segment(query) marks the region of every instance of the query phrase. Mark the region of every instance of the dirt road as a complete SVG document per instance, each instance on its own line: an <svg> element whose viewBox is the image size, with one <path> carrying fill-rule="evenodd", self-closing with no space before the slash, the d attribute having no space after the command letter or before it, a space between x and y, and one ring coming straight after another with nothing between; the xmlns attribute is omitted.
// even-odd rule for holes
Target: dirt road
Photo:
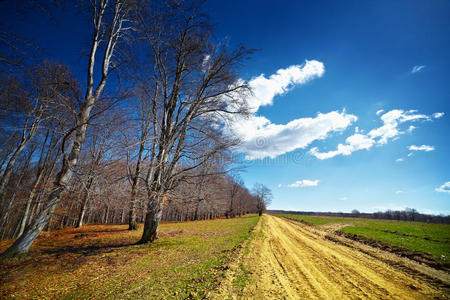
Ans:
<svg viewBox="0 0 450 300"><path fill-rule="evenodd" d="M447 286L450 281L449 274L435 270L385 252L334 235L328 230L308 226L295 222L268 215L265 215L256 229L256 236L248 246L248 251L235 261L218 291L209 296L214 299L240 298L307 299L355 299L359 298L382 299L449 299ZM246 287L239 291L238 277L242 277L243 270L248 274Z"/></svg>

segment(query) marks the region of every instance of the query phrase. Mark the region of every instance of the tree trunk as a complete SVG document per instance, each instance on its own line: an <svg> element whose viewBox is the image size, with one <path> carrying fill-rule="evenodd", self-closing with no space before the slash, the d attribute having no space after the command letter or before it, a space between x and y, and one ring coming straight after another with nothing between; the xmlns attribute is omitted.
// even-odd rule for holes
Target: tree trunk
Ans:
<svg viewBox="0 0 450 300"><path fill-rule="evenodd" d="M39 185L44 173L41 169L36 179L31 190L29 195L27 201L24 214L20 224L20 228L18 232L17 236L20 236L23 232L26 226L28 220L30 216L30 211L31 205L33 201L35 198L37 188Z"/></svg>
<svg viewBox="0 0 450 300"><path fill-rule="evenodd" d="M55 188L49 196L49 201L31 224L27 227L21 236L15 241L13 245L4 252L1 256L2 258L7 257L14 257L18 255L27 253L30 247L34 241L39 235L44 228L48 223L56 205L59 201L63 188L59 187Z"/></svg>
<svg viewBox="0 0 450 300"><path fill-rule="evenodd" d="M135 172L133 179L131 193L130 205L129 218L129 230L137 230L136 215L136 205L137 191L139 182L140 172L141 163L144 150L146 135L147 137L146 130L147 126L145 122L141 129L141 138Z"/></svg>
<svg viewBox="0 0 450 300"><path fill-rule="evenodd" d="M159 224L161 220L162 214L162 199L159 195L154 195L151 200L149 204L145 218L144 227L144 231L140 241L137 243L141 244L151 242L158 238L158 230Z"/></svg>
<svg viewBox="0 0 450 300"><path fill-rule="evenodd" d="M105 214L103 220L103 224L107 224L108 222L109 210L109 206L106 206L106 209Z"/></svg>
<svg viewBox="0 0 450 300"><path fill-rule="evenodd" d="M79 216L78 215L77 223L76 227L78 228L82 227L83 223L83 221L86 211L90 193L91 188L93 180L93 176L88 179L88 182L86 188L86 192L85 192Z"/></svg>
<svg viewBox="0 0 450 300"><path fill-rule="evenodd" d="M50 194L47 202L42 210L24 231L22 235L15 241L13 245L4 252L0 257L10 257L26 253L28 252L31 245L49 221L57 204L59 203L62 192L64 188L69 182L72 176L73 170L77 164L82 145L83 145L87 128L87 122L92 106L88 106L80 115L80 123L83 124L76 132L73 142L72 148L68 156L68 159L63 158L63 164L55 182L55 188Z"/></svg>
<svg viewBox="0 0 450 300"><path fill-rule="evenodd" d="M3 175L0 179L0 200L2 203L6 191L5 190L7 184L12 173L13 167L19 155L25 148L25 147L33 136L36 131L40 121L41 120L37 119L32 122L31 128L27 137L25 128L23 134L20 144L15 151L11 157L3 173Z"/></svg>
<svg viewBox="0 0 450 300"><path fill-rule="evenodd" d="M136 175L133 179L133 183L132 186L130 203L129 218L129 225L128 230L137 230L138 228L136 220L136 208L137 188L137 184L138 180Z"/></svg>
<svg viewBox="0 0 450 300"><path fill-rule="evenodd" d="M8 220L13 201L9 201L8 204L8 206L4 208L0 222L0 238L3 239L7 236L7 229L6 227Z"/></svg>

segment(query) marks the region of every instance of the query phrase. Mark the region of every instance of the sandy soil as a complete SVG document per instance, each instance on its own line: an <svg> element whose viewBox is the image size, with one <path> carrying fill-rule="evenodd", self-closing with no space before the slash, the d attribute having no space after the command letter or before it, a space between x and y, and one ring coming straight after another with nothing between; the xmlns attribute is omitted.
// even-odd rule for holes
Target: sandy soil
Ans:
<svg viewBox="0 0 450 300"><path fill-rule="evenodd" d="M265 214L256 229L256 237L248 246L249 254L243 252L232 264L219 289L210 294L208 298L219 299L253 298L258 299L373 299L450 299L449 290L450 277L448 273L435 270L404 258L350 240L333 234L331 228L316 228ZM236 276L242 276L242 265L251 272L251 277L243 290L235 286Z"/></svg>

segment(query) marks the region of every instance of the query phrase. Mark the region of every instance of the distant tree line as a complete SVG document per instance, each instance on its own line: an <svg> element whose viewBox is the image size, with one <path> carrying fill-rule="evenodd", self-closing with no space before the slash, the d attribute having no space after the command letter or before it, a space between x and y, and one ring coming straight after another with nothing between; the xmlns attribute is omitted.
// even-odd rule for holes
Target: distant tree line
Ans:
<svg viewBox="0 0 450 300"><path fill-rule="evenodd" d="M248 213L263 213L270 202L270 190L259 184L250 192L233 170L231 148L241 142L223 129L237 115L244 117L250 112L245 101L250 92L246 83L239 79L239 68L252 52L243 46L232 47L225 41L215 41L212 27L205 15L201 13L201 3L197 1L95 0L76 2L76 10L84 9L83 17L90 22L89 41L81 50L86 53L86 73L76 76L70 67L46 59L30 62L25 59L17 59L17 46L4 43L7 37L0 40L0 238L18 238L3 256L15 256L27 252L42 230L82 225L88 223L127 223L130 230L136 230L138 221L145 223L140 243L156 240L159 221L177 221L211 219L219 217L230 218Z"/></svg>
<svg viewBox="0 0 450 300"><path fill-rule="evenodd" d="M373 213L362 213L357 210L353 210L351 213L335 212L315 212L293 211L273 210L269 210L268 213L275 214L290 214L301 215L316 216L339 217L346 217L359 218L376 219L393 220L404 221L425 222L429 223L450 224L450 216L438 215L433 215L420 213L415 209L409 208L404 209L406 210L387 210L384 212L381 211Z"/></svg>

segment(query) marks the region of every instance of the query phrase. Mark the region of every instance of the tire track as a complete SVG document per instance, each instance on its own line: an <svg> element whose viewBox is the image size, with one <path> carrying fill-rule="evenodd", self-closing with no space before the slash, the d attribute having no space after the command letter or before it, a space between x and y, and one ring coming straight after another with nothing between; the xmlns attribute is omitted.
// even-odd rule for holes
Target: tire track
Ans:
<svg viewBox="0 0 450 300"><path fill-rule="evenodd" d="M275 299L423 299L449 299L449 289L424 280L422 276L417 275L421 267L408 272L409 265L402 268L387 263L385 259L380 259L373 255L369 255L358 249L358 245L353 244L349 247L340 243L336 243L326 238L330 233L322 230L269 215L264 215L260 229L263 235L253 240L249 247L250 253L246 256L241 258L242 263L252 272L252 279L239 295L235 289L220 289L229 293L212 294L211 298L218 299L236 298ZM450 277L448 273L432 271L432 274L445 282ZM392 256L390 253L380 253L376 255Z"/></svg>

